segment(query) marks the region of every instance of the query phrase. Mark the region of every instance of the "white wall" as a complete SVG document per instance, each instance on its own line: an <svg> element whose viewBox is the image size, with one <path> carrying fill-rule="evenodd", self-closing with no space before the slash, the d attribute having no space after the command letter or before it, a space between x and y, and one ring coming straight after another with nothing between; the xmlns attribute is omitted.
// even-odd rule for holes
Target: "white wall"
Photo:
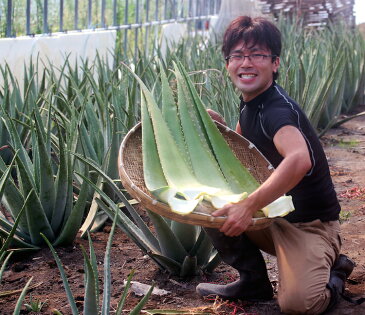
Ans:
<svg viewBox="0 0 365 315"><path fill-rule="evenodd" d="M65 58L69 55L70 64L74 66L77 60L79 61L88 59L93 62L98 53L103 58L108 57L109 64L111 68L113 60L112 55L114 51L116 39L116 31L82 31L84 32L62 33L50 36L22 37L0 39L0 64L3 68L6 63L17 80L21 89L24 75L24 64L28 65L31 59L34 63L39 57L39 73L42 73L43 69L51 62L53 66L60 68L65 63ZM3 78L0 74L0 87L3 87Z"/></svg>

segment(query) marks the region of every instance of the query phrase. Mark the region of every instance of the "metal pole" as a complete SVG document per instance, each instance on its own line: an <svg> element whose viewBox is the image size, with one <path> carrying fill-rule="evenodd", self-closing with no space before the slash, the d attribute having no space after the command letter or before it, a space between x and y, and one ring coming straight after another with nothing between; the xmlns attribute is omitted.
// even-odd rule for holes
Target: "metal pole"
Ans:
<svg viewBox="0 0 365 315"><path fill-rule="evenodd" d="M101 27L104 28L106 27L105 18L105 0L101 0Z"/></svg>
<svg viewBox="0 0 365 315"><path fill-rule="evenodd" d="M92 25L92 0L88 0L88 28L90 29Z"/></svg>
<svg viewBox="0 0 365 315"><path fill-rule="evenodd" d="M145 35L145 45L144 45L146 49L145 50L145 54L147 57L149 49L148 44L148 40L150 27L147 26L146 28ZM146 0L146 21L144 22L148 22L150 21L149 16L150 4L150 0Z"/></svg>
<svg viewBox="0 0 365 315"><path fill-rule="evenodd" d="M124 36L124 48L125 56L127 59L128 52L127 54L128 44L128 31L129 30L125 29ZM130 1L126 0L125 8L124 19L124 25L128 25L128 16L129 6L129 2Z"/></svg>
<svg viewBox="0 0 365 315"><path fill-rule="evenodd" d="M43 33L47 33L49 32L48 23L48 0L44 0L43 13Z"/></svg>
<svg viewBox="0 0 365 315"><path fill-rule="evenodd" d="M174 12L173 19L174 17L177 21L178 15L178 11L177 4L176 0L173 0L173 7L174 5L173 12Z"/></svg>
<svg viewBox="0 0 365 315"><path fill-rule="evenodd" d="M196 17L200 15L199 12L200 14L199 10L200 12L198 5L199 5L199 1L196 1L195 12L194 11L194 16L196 16ZM199 24L199 27L201 22L200 20L196 20L195 23L195 34L197 34L198 26Z"/></svg>
<svg viewBox="0 0 365 315"><path fill-rule="evenodd" d="M134 54L134 58L137 58L138 50L138 40L139 28L136 28L135 31L135 41ZM140 4L139 0L136 0L136 18L135 20L136 24L139 24L139 18Z"/></svg>
<svg viewBox="0 0 365 315"><path fill-rule="evenodd" d="M117 1L115 0L113 0L113 26L117 26L118 25L117 18Z"/></svg>
<svg viewBox="0 0 365 315"><path fill-rule="evenodd" d="M75 0L74 3L74 11L75 9L74 16L74 29L77 30L78 28L78 10L79 12L78 0Z"/></svg>
<svg viewBox="0 0 365 315"><path fill-rule="evenodd" d="M158 42L158 27L154 27L154 53L155 53L157 48ZM159 0L155 0L155 21L158 21L159 17Z"/></svg>
<svg viewBox="0 0 365 315"><path fill-rule="evenodd" d="M155 0L155 20L156 22L159 18L159 0Z"/></svg>
<svg viewBox="0 0 365 315"><path fill-rule="evenodd" d="M30 0L27 0L26 7L26 35L30 35L30 13L31 9L30 4Z"/></svg>
<svg viewBox="0 0 365 315"><path fill-rule="evenodd" d="M7 11L6 28L6 37L11 37L12 35L12 0L8 0L7 3Z"/></svg>
<svg viewBox="0 0 365 315"><path fill-rule="evenodd" d="M64 0L60 0L60 10L59 8L60 13L60 17L59 26L60 32L63 32L63 25L64 9Z"/></svg>
<svg viewBox="0 0 365 315"><path fill-rule="evenodd" d="M187 16L188 18L192 16L193 15L192 12L193 8L192 4L192 0L189 0L188 5L188 9ZM187 22L188 28L188 34L190 34L192 30L192 24L191 22Z"/></svg>
<svg viewBox="0 0 365 315"><path fill-rule="evenodd" d="M167 17L167 0L165 0L164 5L164 18L166 21Z"/></svg>

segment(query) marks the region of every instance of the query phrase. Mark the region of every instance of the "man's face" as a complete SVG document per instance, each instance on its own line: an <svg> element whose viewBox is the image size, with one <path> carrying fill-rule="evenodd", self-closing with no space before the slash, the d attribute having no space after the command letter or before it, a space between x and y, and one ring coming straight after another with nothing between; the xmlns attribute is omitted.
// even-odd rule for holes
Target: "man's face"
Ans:
<svg viewBox="0 0 365 315"><path fill-rule="evenodd" d="M232 48L229 55L231 56L226 65L228 71L232 81L235 85L242 93L244 101L250 101L268 88L269 88L273 81L273 72L277 72L280 61L278 56L273 62L270 51L257 45L253 46L249 45L246 46L243 42L240 42ZM247 57L243 58L242 56L252 56L251 60ZM253 55L264 55L270 57L255 56Z"/></svg>

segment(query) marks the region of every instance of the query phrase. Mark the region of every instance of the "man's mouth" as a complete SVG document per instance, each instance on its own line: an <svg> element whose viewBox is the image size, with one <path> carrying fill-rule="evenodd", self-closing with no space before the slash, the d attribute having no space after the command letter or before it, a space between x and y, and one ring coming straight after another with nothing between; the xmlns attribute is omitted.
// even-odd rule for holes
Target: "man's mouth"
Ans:
<svg viewBox="0 0 365 315"><path fill-rule="evenodd" d="M250 79L257 76L258 75L250 73L248 74L240 74L239 75L238 74L239 78L244 79Z"/></svg>

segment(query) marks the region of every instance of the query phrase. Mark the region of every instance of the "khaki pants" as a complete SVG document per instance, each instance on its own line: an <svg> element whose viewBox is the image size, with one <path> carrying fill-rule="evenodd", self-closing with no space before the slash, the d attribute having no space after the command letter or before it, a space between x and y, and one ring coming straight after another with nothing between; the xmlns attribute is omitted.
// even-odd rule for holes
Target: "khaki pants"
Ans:
<svg viewBox="0 0 365 315"><path fill-rule="evenodd" d="M338 257L341 245L340 235L339 237L340 226L338 221L322 222L319 219L308 223L290 223L284 219L278 217L268 228L256 231L246 231L247 236L262 250L277 257L279 277L278 302L282 312L294 314L319 314L325 311L329 303L330 297L330 291L325 287L329 280L330 270L336 258Z"/></svg>

